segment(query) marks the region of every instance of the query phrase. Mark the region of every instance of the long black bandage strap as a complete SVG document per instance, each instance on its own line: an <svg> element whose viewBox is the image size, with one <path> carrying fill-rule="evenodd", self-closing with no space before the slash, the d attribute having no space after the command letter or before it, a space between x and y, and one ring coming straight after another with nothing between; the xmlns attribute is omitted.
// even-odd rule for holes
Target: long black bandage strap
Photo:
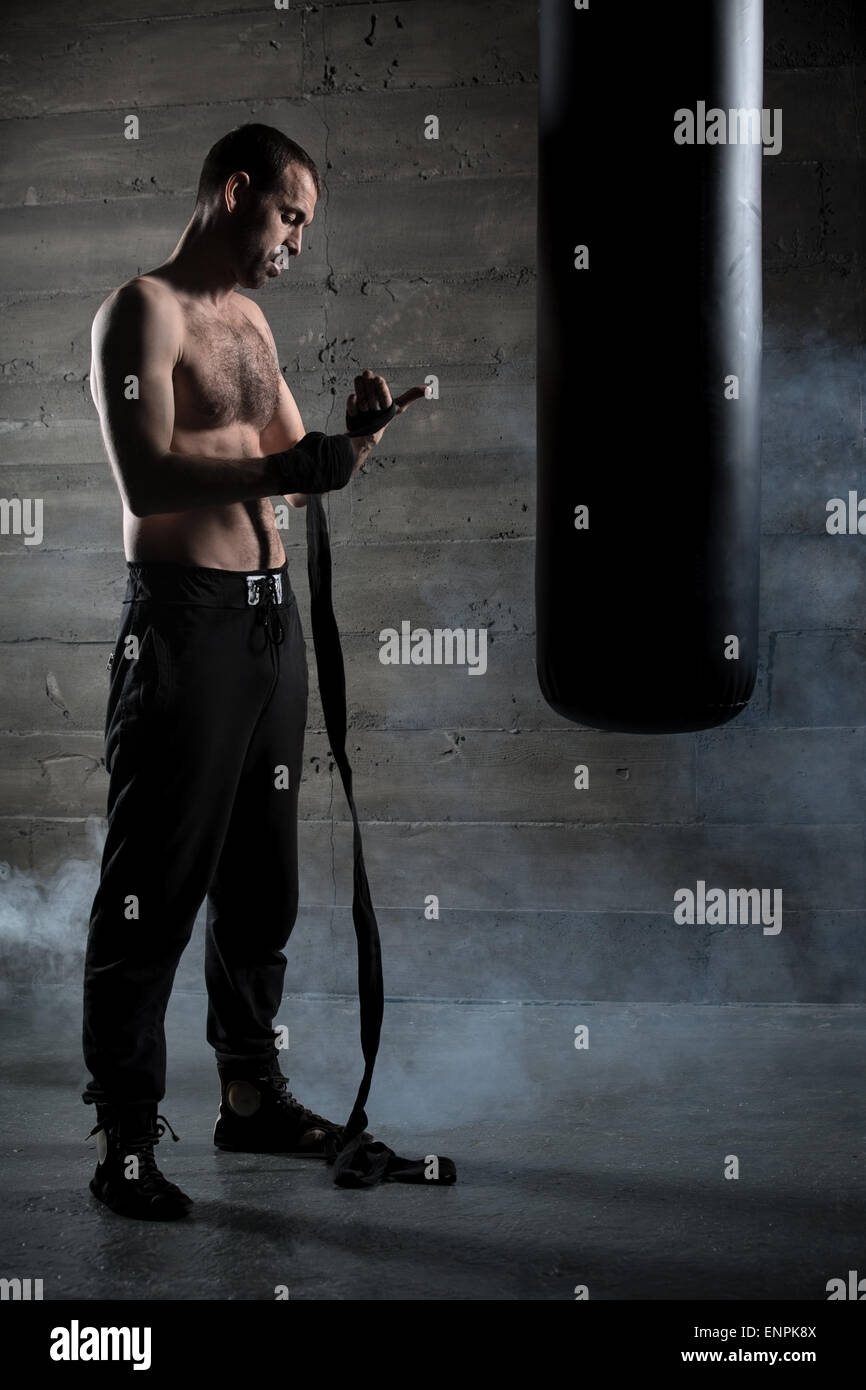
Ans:
<svg viewBox="0 0 866 1390"><path fill-rule="evenodd" d="M361 1044L366 1068L340 1145L331 1154L337 1186L366 1188L385 1180L448 1186L456 1181L456 1167L450 1158L433 1154L421 1160L402 1159L382 1142L361 1139L368 1120L364 1109L369 1093L380 1037L384 1003L380 937L365 868L360 827L352 789L352 772L346 753L347 717L345 671L339 633L332 605L332 573L328 526L320 495L311 494L307 502L307 559L311 606L311 620L319 687L330 747L340 773L353 824L353 919L357 945Z"/></svg>
<svg viewBox="0 0 866 1390"><path fill-rule="evenodd" d="M393 419L397 411L396 403L392 400L389 406L376 411L359 411L354 415L346 414L346 425L348 435L355 437L372 434L383 428Z"/></svg>

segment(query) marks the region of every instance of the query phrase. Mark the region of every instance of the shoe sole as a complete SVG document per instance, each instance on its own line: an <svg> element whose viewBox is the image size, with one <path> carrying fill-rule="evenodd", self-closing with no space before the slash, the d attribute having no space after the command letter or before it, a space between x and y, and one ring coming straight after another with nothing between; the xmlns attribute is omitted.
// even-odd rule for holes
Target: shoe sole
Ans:
<svg viewBox="0 0 866 1390"><path fill-rule="evenodd" d="M328 1156L326 1152L308 1149L300 1150L293 1150L285 1148L267 1147L261 1145L245 1146L223 1143L219 1143L214 1139L214 1147L221 1152L263 1154L269 1154L325 1160Z"/></svg>
<svg viewBox="0 0 866 1390"><path fill-rule="evenodd" d="M215 1124L212 1138L214 1146L219 1150L225 1152L275 1154L294 1157L313 1158L323 1160L328 1157L327 1149L306 1148L302 1149L291 1149L250 1143L246 1144L227 1142L220 1140L217 1136L217 1130L221 1120L221 1116Z"/></svg>
<svg viewBox="0 0 866 1390"><path fill-rule="evenodd" d="M146 1210L130 1209L119 1203L108 1199L99 1189L94 1180L90 1181L89 1188L94 1198L117 1214L133 1219L149 1221L172 1221L182 1219L188 1215L191 1208L194 1204L191 1198L185 1198L186 1205L172 1209L156 1209Z"/></svg>
<svg viewBox="0 0 866 1390"><path fill-rule="evenodd" d="M221 1141L216 1136L216 1126L213 1136L213 1143L216 1149L225 1152L273 1154L281 1154L287 1156L307 1158L326 1159L330 1156L328 1149L291 1149L254 1144L246 1145ZM370 1142L373 1137L369 1134L365 1142Z"/></svg>

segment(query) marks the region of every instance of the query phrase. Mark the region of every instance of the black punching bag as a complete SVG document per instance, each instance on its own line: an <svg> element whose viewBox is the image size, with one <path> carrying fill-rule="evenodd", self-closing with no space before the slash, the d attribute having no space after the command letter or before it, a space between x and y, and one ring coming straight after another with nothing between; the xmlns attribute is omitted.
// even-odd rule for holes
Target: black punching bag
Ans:
<svg viewBox="0 0 866 1390"><path fill-rule="evenodd" d="M610 0L541 0L537 347L538 472L536 556L537 669L542 692L554 711L579 724L638 733L691 731L725 723L744 709L755 686L757 654L760 514L761 184L764 141L772 149L772 112L762 130L763 17L761 0L676 0L625 7Z"/></svg>

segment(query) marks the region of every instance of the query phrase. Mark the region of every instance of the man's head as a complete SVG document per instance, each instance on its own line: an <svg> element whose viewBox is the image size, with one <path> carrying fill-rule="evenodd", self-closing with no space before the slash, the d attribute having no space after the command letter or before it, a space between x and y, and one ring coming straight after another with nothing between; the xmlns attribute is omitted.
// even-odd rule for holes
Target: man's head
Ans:
<svg viewBox="0 0 866 1390"><path fill-rule="evenodd" d="M207 154L200 175L195 216L220 232L231 256L238 285L250 289L260 288L269 276L279 275L279 255L296 255L301 251L302 228L310 223L322 185L316 165L303 148L274 128L254 122L234 129L216 143Z"/></svg>

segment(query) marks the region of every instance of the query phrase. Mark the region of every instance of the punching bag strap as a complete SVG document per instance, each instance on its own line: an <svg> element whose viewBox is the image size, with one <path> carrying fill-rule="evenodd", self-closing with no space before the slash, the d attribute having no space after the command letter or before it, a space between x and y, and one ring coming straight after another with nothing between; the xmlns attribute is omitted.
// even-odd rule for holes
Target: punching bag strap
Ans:
<svg viewBox="0 0 866 1390"><path fill-rule="evenodd" d="M352 773L346 752L347 716L345 670L339 634L332 603L332 570L328 526L320 495L310 494L307 501L307 560L311 607L311 622L321 700L331 751L338 767L353 823L353 891L352 912L357 945L361 1043L365 1068L353 1107L344 1129L342 1145L331 1154L338 1186L371 1186L383 1180L447 1185L456 1181L456 1170L451 1159L432 1155L424 1160L401 1159L383 1143L361 1139L368 1121L365 1110L379 1044L384 1007L380 936L365 869L360 828L352 788Z"/></svg>

